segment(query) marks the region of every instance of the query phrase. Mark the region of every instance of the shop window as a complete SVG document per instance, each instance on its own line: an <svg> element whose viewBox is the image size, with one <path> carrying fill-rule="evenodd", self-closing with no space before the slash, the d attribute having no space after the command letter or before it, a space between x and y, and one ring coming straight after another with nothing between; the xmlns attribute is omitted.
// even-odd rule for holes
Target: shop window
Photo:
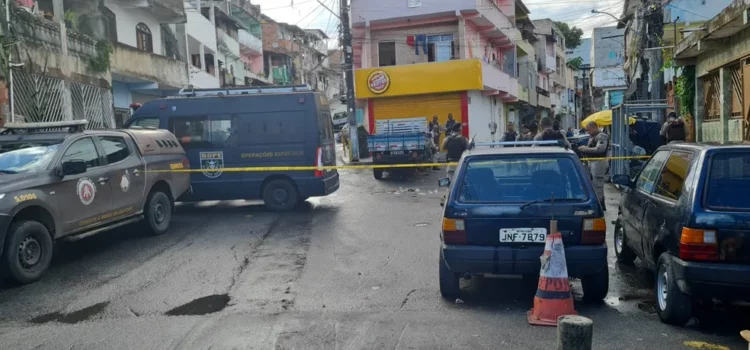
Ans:
<svg viewBox="0 0 750 350"><path fill-rule="evenodd" d="M396 65L396 50L395 46L396 46L395 42L380 42L378 45L379 65L380 67Z"/></svg>

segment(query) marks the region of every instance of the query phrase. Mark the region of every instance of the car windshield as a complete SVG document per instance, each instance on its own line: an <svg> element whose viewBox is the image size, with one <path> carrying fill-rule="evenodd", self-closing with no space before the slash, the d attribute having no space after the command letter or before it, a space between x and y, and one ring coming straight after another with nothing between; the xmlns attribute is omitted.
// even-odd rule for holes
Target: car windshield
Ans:
<svg viewBox="0 0 750 350"><path fill-rule="evenodd" d="M716 154L711 158L709 174L707 183L706 204L708 208L730 210L734 209L743 210L750 210L750 152L744 151L742 152L725 152Z"/></svg>
<svg viewBox="0 0 750 350"><path fill-rule="evenodd" d="M61 146L61 141L57 140L53 141L22 141L0 142L0 173L9 174L38 172L46 168L57 150Z"/></svg>
<svg viewBox="0 0 750 350"><path fill-rule="evenodd" d="M564 157L519 156L518 155L493 158L471 158L465 166L459 189L459 201L466 202L524 202L552 199L551 198L568 201L573 200L587 200L588 196L581 177L572 159Z"/></svg>

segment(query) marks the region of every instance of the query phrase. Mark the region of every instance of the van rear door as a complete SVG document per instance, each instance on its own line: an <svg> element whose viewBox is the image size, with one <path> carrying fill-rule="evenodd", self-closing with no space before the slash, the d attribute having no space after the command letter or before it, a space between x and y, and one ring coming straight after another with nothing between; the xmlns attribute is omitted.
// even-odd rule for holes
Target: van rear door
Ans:
<svg viewBox="0 0 750 350"><path fill-rule="evenodd" d="M333 131L331 115L329 110L326 108L320 110L318 113L318 121L319 147L321 151L321 161L323 166L336 166L335 139ZM331 172L336 172L336 170L327 170L323 173L327 175Z"/></svg>

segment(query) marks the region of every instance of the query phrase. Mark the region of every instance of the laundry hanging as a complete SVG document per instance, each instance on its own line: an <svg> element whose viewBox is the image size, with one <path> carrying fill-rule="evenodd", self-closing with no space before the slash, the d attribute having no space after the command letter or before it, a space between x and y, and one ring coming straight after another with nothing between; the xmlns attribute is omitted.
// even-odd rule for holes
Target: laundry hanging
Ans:
<svg viewBox="0 0 750 350"><path fill-rule="evenodd" d="M416 55L420 55L419 51L421 42L422 46L424 54L427 54L428 52L427 38L426 35L416 35L415 52Z"/></svg>

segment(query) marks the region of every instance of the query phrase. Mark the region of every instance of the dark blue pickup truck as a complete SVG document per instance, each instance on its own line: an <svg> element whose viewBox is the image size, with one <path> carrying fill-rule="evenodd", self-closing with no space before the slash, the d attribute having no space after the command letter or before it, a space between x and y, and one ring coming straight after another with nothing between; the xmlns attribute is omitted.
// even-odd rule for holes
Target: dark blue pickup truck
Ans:
<svg viewBox="0 0 750 350"><path fill-rule="evenodd" d="M672 143L659 148L637 176L633 179L626 175L615 175L612 181L625 187L614 232L615 253L621 263L632 263L637 256L647 267L655 271L657 310L662 322L683 325L691 318L694 301L718 298L727 301L750 299L750 195L750 146L720 146L686 143Z"/></svg>

